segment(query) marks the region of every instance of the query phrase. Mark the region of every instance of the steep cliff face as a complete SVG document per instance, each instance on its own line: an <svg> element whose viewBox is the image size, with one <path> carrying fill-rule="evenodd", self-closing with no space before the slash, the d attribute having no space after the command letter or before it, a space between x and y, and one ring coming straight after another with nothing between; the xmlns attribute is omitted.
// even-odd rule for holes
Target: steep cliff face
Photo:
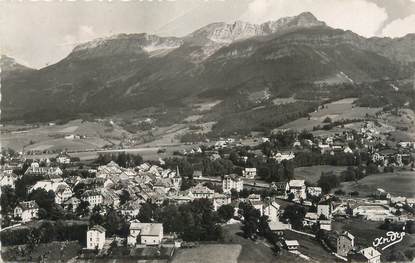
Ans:
<svg viewBox="0 0 415 263"><path fill-rule="evenodd" d="M5 67L16 68L16 74L5 76L2 83L2 117L7 119L22 118L39 118L47 113L44 119L53 118L62 114L77 114L81 112L104 113L112 113L132 109L139 109L160 104L180 104L184 99L209 92L219 94L224 90L237 91L226 95L233 96L240 90L247 90L262 83L304 83L324 82L328 79L341 75L340 81L355 82L365 82L384 79L404 79L412 76L415 57L415 34L396 39L382 38L364 38L350 31L330 28L309 13L303 13L298 16L283 18L257 25L239 21L230 24L216 23L205 26L182 38L160 36L145 34L122 34L103 39L99 39L77 46L66 58L55 64L39 70L26 70L5 58Z"/></svg>
<svg viewBox="0 0 415 263"><path fill-rule="evenodd" d="M295 28L306 28L320 26L325 26L325 23L316 19L311 13L303 13L297 16L282 18L276 21L271 21L260 24L253 24L242 21L237 21L231 24L221 23L214 23L197 30L186 37L190 41L199 42L204 44L203 40L208 40L220 43L231 43L238 40L245 39L253 37L264 36L276 33L282 31Z"/></svg>
<svg viewBox="0 0 415 263"><path fill-rule="evenodd" d="M190 34L184 38L187 44L190 46L198 48L192 52L190 56L193 62L200 62L208 58L221 48L229 45L235 42L257 37L263 37L270 36L274 34L281 33L291 30L297 30L302 28L323 27L327 25L323 22L318 20L315 16L307 12L293 17L288 17L282 18L276 21L269 21L262 24L253 24L242 21L236 21L232 24L220 23L213 23L201 28Z"/></svg>

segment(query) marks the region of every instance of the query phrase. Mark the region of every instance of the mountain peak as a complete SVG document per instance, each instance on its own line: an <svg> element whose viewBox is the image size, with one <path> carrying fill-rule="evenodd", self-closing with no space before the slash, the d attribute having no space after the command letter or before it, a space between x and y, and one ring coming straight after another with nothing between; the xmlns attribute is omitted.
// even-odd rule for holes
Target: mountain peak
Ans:
<svg viewBox="0 0 415 263"><path fill-rule="evenodd" d="M210 24L195 31L188 36L188 38L199 40L205 39L221 43L230 43L236 40L244 39L257 36L263 36L275 33L279 31L297 28L320 26L325 26L325 22L319 21L311 12L302 12L298 16L288 17L284 17L274 21L270 21L260 24L254 24L247 22L238 20L230 24L222 22Z"/></svg>
<svg viewBox="0 0 415 263"><path fill-rule="evenodd" d="M0 67L3 72L20 71L26 70L30 70L30 68L25 66L18 63L17 63L15 59L6 55L2 54L0 58Z"/></svg>
<svg viewBox="0 0 415 263"><path fill-rule="evenodd" d="M297 16L298 18L302 18L312 21L318 21L318 19L310 12L303 12L298 15Z"/></svg>
<svg viewBox="0 0 415 263"><path fill-rule="evenodd" d="M300 13L298 16L294 17L294 20L296 20L298 26L308 27L311 26L321 26L326 25L324 22L320 21L310 12L302 12L304 13Z"/></svg>

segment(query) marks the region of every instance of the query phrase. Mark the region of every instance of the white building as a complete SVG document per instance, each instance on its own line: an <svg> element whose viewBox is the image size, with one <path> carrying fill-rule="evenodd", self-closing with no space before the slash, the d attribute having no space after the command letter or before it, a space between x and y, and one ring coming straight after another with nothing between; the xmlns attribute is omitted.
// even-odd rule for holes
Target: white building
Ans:
<svg viewBox="0 0 415 263"><path fill-rule="evenodd" d="M39 208L36 202L32 200L32 201L21 202L18 204L14 210L14 217L20 217L22 220L22 222L28 222L37 217L38 212Z"/></svg>
<svg viewBox="0 0 415 263"><path fill-rule="evenodd" d="M286 240L285 243L286 248L290 251L294 251L298 250L299 246L299 244L297 240Z"/></svg>
<svg viewBox="0 0 415 263"><path fill-rule="evenodd" d="M279 153L275 154L272 158L274 159L279 163L280 163L285 160L291 160L295 158L295 157L294 153L290 152L291 153Z"/></svg>
<svg viewBox="0 0 415 263"><path fill-rule="evenodd" d="M279 196L283 198L286 198L288 193L289 193L290 188L288 183L286 182L272 182L270 186L270 188L276 191L277 196Z"/></svg>
<svg viewBox="0 0 415 263"><path fill-rule="evenodd" d="M263 207L263 215L264 215L268 216L269 221L274 222L280 221L279 220L279 213L280 205L274 201L270 202L268 202L266 201Z"/></svg>
<svg viewBox="0 0 415 263"><path fill-rule="evenodd" d="M229 195L217 193L214 193L213 199L213 203L214 211L217 211L221 206L231 204L231 197Z"/></svg>
<svg viewBox="0 0 415 263"><path fill-rule="evenodd" d="M75 212L80 203L80 201L79 199L75 197L72 197L62 203L62 205L64 208L65 209L71 208L71 211L74 212Z"/></svg>
<svg viewBox="0 0 415 263"><path fill-rule="evenodd" d="M290 192L294 194L294 200L306 199L306 191L305 180L290 180L289 183Z"/></svg>
<svg viewBox="0 0 415 263"><path fill-rule="evenodd" d="M317 210L317 214L319 218L322 214L325 218L330 219L332 215L333 207L331 203L332 202L323 202L319 204L318 203Z"/></svg>
<svg viewBox="0 0 415 263"><path fill-rule="evenodd" d="M251 194L248 196L248 200L251 201L261 201L261 196L258 194Z"/></svg>
<svg viewBox="0 0 415 263"><path fill-rule="evenodd" d="M11 188L15 188L15 182L17 179L17 175L12 172L12 170L8 170L6 171L2 171L0 175L0 185L3 186L10 186Z"/></svg>
<svg viewBox="0 0 415 263"><path fill-rule="evenodd" d="M55 193L55 203L60 204L61 204L67 200L72 197L73 193L70 187L67 183L55 180L41 180L43 181L39 181L34 185L30 188L29 192L31 192L37 189L43 189L47 192L52 191Z"/></svg>
<svg viewBox="0 0 415 263"><path fill-rule="evenodd" d="M257 173L257 169L255 168L245 168L243 171L243 177L247 179L254 179L256 177Z"/></svg>
<svg viewBox="0 0 415 263"><path fill-rule="evenodd" d="M96 175L96 177L106 178L110 176L119 175L123 172L122 171L118 164L112 161L106 165L99 166Z"/></svg>
<svg viewBox="0 0 415 263"><path fill-rule="evenodd" d="M222 181L223 192L225 193L229 193L233 189L239 192L243 190L243 181L241 178L234 174L230 174L232 175L225 175L223 180Z"/></svg>
<svg viewBox="0 0 415 263"><path fill-rule="evenodd" d="M367 260L368 263L380 263L381 261L381 253L374 248L373 247L369 247L364 249L358 252Z"/></svg>
<svg viewBox="0 0 415 263"><path fill-rule="evenodd" d="M97 249L101 250L104 246L105 242L105 235L106 231L104 227L97 225L95 225L87 231L87 249Z"/></svg>
<svg viewBox="0 0 415 263"><path fill-rule="evenodd" d="M138 201L134 201L133 200L129 201L120 207L120 211L124 216L133 217L137 216L139 213L141 206L141 205Z"/></svg>
<svg viewBox="0 0 415 263"><path fill-rule="evenodd" d="M318 197L318 196L322 195L322 188L320 187L307 187L307 194L310 196Z"/></svg>
<svg viewBox="0 0 415 263"><path fill-rule="evenodd" d="M318 217L317 213L308 212L305 216L303 222L303 226L306 227L312 227L313 225L317 224Z"/></svg>
<svg viewBox="0 0 415 263"><path fill-rule="evenodd" d="M71 163L71 157L66 153L60 153L56 158L56 162L60 164L67 164Z"/></svg>
<svg viewBox="0 0 415 263"><path fill-rule="evenodd" d="M330 231L332 230L331 225L331 221L330 219L328 220L318 220L319 226L320 229Z"/></svg>
<svg viewBox="0 0 415 263"><path fill-rule="evenodd" d="M355 238L350 232L346 231L344 231L337 239L337 254L341 256L346 257L352 249L353 249L355 244L354 245Z"/></svg>
<svg viewBox="0 0 415 263"><path fill-rule="evenodd" d="M135 221L130 223L130 233L127 239L127 245L133 246L137 244L137 240L142 245L160 245L163 238L163 225L160 223L142 223Z"/></svg>
<svg viewBox="0 0 415 263"><path fill-rule="evenodd" d="M189 194L190 197L198 199L201 198L205 198L209 199L213 198L214 194L215 194L214 190L207 188L209 187L203 186L201 183L193 187L188 190Z"/></svg>
<svg viewBox="0 0 415 263"><path fill-rule="evenodd" d="M70 199L72 197L73 193L70 187L66 183L62 182L63 183L59 183L54 190L55 194L55 203L58 204L62 204L66 201Z"/></svg>
<svg viewBox="0 0 415 263"><path fill-rule="evenodd" d="M89 209L93 209L96 205L99 205L103 204L103 198L101 192L94 190L88 190L84 192L81 198L83 201L87 201L89 204Z"/></svg>
<svg viewBox="0 0 415 263"><path fill-rule="evenodd" d="M63 174L62 170L58 167L40 167L38 163L34 162L31 165L25 172L26 175L41 175L55 177L59 177Z"/></svg>
<svg viewBox="0 0 415 263"><path fill-rule="evenodd" d="M386 219L390 219L394 218L394 216L391 212L388 207L381 205L361 205L359 206L354 208L353 211L353 216L361 216L367 220L378 221L383 221Z"/></svg>
<svg viewBox="0 0 415 263"><path fill-rule="evenodd" d="M276 222L270 221L268 224L272 233L276 235L277 236L282 236L284 235L284 231L291 229L291 224L285 224L279 221L274 221Z"/></svg>
<svg viewBox="0 0 415 263"><path fill-rule="evenodd" d="M344 153L348 154L352 154L353 152L353 150L348 146L346 146L343 150Z"/></svg>

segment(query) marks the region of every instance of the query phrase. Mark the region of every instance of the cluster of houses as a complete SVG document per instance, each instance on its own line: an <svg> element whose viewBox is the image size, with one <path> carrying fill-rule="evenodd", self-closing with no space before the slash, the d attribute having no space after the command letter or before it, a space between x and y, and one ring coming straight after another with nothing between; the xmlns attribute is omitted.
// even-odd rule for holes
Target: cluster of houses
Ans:
<svg viewBox="0 0 415 263"><path fill-rule="evenodd" d="M337 237L337 255L346 259L350 262L360 262L377 263L381 263L381 254L378 250L373 247L369 247L361 249L356 249L355 238L349 231L345 231Z"/></svg>
<svg viewBox="0 0 415 263"><path fill-rule="evenodd" d="M160 223L142 223L137 220L131 220L129 228L129 234L127 238L127 245L132 247L141 246L159 246L162 242L164 236L163 231L163 225ZM95 225L87 230L86 237L86 249L93 250L99 250L103 249L105 245L107 240L106 233L106 229L99 225Z"/></svg>
<svg viewBox="0 0 415 263"><path fill-rule="evenodd" d="M154 164L144 163L133 168L124 168L112 161L107 164L88 170L90 177L74 177L62 178L63 172L58 166L42 165L34 161L24 173L28 175L41 175L43 178L28 189L29 193L38 189L54 192L55 203L66 209L76 210L81 202L87 202L91 211L96 205L104 208L113 207L129 219L130 223L127 244L131 246L158 246L163 243L164 236L162 223L142 223L134 219L139 213L143 204L149 201L156 204L161 204L166 200L180 204L203 198L211 200L215 211L224 205L234 204L235 216L240 215L237 207L231 199L232 195L242 191L248 184L252 185L257 176L257 169L253 167L243 168L242 173L224 175L218 183L222 191L216 191L201 183L195 185L185 190L181 190L182 178L178 169L166 169ZM343 198L335 202L328 196L323 196L321 187L306 185L305 180L291 180L284 182L273 182L269 186L276 194L276 198L264 198L254 193L245 198L239 198L237 202L247 202L268 218L271 231L278 236L282 236L284 231L292 229L290 223L278 220L283 211L277 199L285 199L307 207L316 206L315 212L307 212L302 222L304 228L318 226L321 230L331 231L332 218L337 215L345 215L351 212L352 216L361 217L367 220L382 221L389 219L402 222L408 220L408 215L402 212L404 206L415 207L415 198L394 197L382 189L378 189L371 198ZM404 151L414 149L414 143L400 143L399 147L407 150L381 150L372 146L379 143L375 127L363 127L358 134L361 143L366 144L374 163L386 166L392 164L399 166L404 165L408 157ZM353 262L363 261L373 263L380 262L380 253L372 247L357 250L354 236L348 232L344 232L337 237L337 255ZM336 152L353 153L348 143L357 139L354 133L344 131L342 134L311 140L296 141L292 147L316 147L323 153L335 154ZM34 200L19 202L12 215L23 222L28 222L37 218L39 207ZM87 229L87 249L102 249L108 240L105 228L97 225ZM18 177L13 173L12 167L3 166L1 171L0 184L14 187ZM234 143L234 140L224 140L216 143L210 155L211 161L221 158L217 150ZM269 156L279 163L286 160L292 160L296 155L292 152L278 152ZM56 164L61 165L71 164L71 156L61 152L56 158ZM302 243L297 240L285 240L286 249L296 251ZM82 185L84 190L80 195L75 195L74 189ZM198 146L187 153L191 154L203 152ZM195 171L193 177L203 179L201 171ZM122 195L127 195L129 199L121 203Z"/></svg>

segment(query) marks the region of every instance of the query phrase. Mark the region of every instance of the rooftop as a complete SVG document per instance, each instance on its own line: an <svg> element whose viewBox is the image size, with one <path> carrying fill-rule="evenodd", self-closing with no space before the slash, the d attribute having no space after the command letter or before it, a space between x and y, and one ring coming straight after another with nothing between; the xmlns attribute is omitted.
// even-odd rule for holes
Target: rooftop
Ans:
<svg viewBox="0 0 415 263"><path fill-rule="evenodd" d="M135 222L130 224L130 230L132 229L141 230L141 233L139 233L143 236L157 236L161 233L163 232L163 227L161 223L141 223Z"/></svg>
<svg viewBox="0 0 415 263"><path fill-rule="evenodd" d="M299 244L297 240L286 240L285 243L287 246L299 246Z"/></svg>
<svg viewBox="0 0 415 263"><path fill-rule="evenodd" d="M103 233L107 232L105 231L107 230L103 227L99 225L94 225L93 227L88 230L89 231L97 231Z"/></svg>

